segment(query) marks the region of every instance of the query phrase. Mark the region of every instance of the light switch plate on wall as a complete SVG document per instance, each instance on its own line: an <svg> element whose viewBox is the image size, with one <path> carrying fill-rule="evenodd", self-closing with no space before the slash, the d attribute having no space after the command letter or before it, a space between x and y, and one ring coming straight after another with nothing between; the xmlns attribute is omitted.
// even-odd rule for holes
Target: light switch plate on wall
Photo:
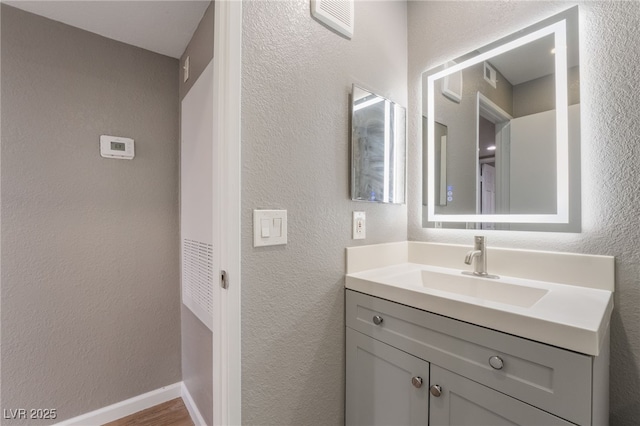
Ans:
<svg viewBox="0 0 640 426"><path fill-rule="evenodd" d="M287 244L287 210L253 210L254 247L258 247Z"/></svg>

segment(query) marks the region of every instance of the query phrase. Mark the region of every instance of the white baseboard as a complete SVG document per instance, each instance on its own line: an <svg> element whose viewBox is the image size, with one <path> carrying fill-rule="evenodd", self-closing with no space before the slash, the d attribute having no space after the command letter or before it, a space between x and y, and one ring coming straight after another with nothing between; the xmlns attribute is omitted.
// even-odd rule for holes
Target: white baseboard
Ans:
<svg viewBox="0 0 640 426"><path fill-rule="evenodd" d="M182 381L181 388L181 393L183 401L190 415L192 420L196 426L208 426L197 407L190 394L186 385Z"/></svg>
<svg viewBox="0 0 640 426"><path fill-rule="evenodd" d="M137 412L179 397L183 396L182 391L184 386L182 382L178 382L161 388L120 402L64 421L54 426L83 426L94 425L98 426L128 416Z"/></svg>

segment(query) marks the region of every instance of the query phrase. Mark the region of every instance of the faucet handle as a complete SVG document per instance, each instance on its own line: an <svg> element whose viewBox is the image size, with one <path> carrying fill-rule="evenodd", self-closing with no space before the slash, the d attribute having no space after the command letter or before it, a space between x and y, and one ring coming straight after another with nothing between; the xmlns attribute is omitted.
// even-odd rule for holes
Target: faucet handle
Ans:
<svg viewBox="0 0 640 426"><path fill-rule="evenodd" d="M480 243L478 244L484 243L485 239L485 237L483 236L475 236L474 238L476 243Z"/></svg>

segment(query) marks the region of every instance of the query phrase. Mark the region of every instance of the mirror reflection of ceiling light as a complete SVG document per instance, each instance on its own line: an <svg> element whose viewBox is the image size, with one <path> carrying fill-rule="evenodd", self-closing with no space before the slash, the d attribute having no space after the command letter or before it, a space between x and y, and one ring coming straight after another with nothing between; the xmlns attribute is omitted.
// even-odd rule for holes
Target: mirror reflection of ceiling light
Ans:
<svg viewBox="0 0 640 426"><path fill-rule="evenodd" d="M490 145L492 146L488 146L487 149L489 151L494 151L496 150L496 146L494 145Z"/></svg>

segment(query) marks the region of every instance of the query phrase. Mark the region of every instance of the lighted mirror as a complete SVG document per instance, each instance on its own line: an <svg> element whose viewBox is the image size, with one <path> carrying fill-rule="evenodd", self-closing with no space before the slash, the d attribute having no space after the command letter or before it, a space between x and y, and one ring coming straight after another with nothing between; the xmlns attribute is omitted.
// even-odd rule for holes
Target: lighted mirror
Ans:
<svg viewBox="0 0 640 426"><path fill-rule="evenodd" d="M580 231L580 107L578 37L578 11L576 7L466 55L423 73L423 185L424 225L428 227L443 227L526 230Z"/></svg>
<svg viewBox="0 0 640 426"><path fill-rule="evenodd" d="M406 148L406 110L398 104L354 85L352 95L352 121L351 192L353 200L386 203L392 203L401 204L405 202Z"/></svg>

